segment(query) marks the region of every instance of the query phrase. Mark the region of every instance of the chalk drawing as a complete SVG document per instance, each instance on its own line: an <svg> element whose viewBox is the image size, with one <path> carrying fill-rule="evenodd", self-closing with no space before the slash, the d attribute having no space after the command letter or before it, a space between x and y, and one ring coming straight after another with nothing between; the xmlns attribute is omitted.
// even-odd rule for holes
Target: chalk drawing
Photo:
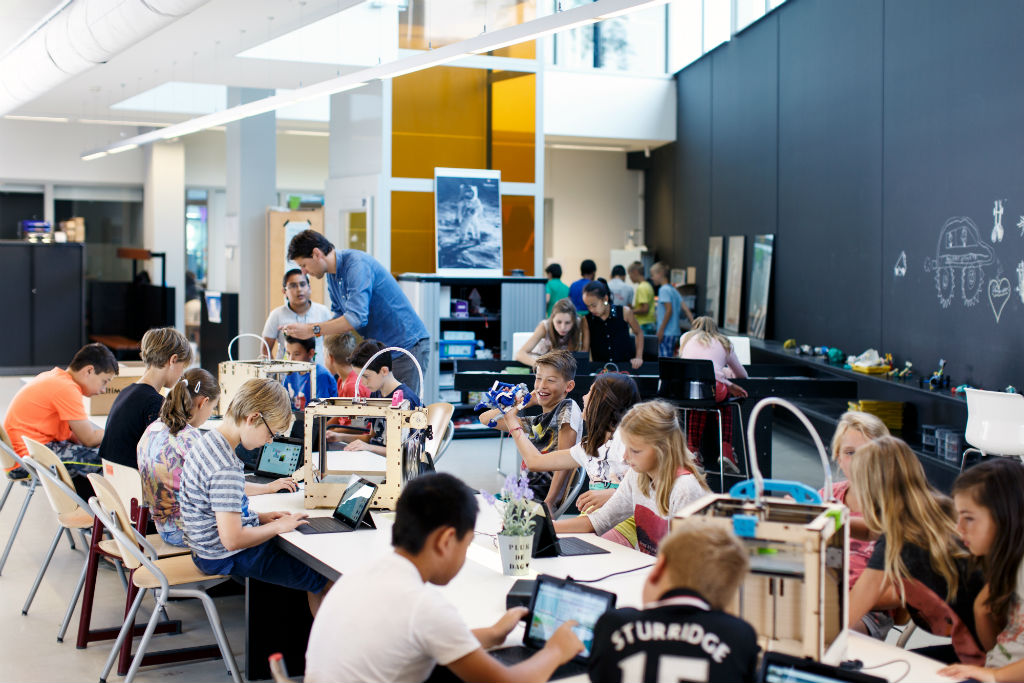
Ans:
<svg viewBox="0 0 1024 683"><path fill-rule="evenodd" d="M995 200L993 210L994 224L991 236L991 240L994 244L1002 241L1004 236L1004 231L1001 222L1004 211L1003 206L1003 200Z"/></svg>
<svg viewBox="0 0 1024 683"><path fill-rule="evenodd" d="M936 257L925 259L925 272L934 272L938 299L943 308L948 308L957 292L958 287L962 287L962 299L965 306L972 306L978 302L985 282L984 268L995 263L995 253L993 247L980 239L978 228L970 218L961 216L948 219L943 226L939 236Z"/></svg>
<svg viewBox="0 0 1024 683"><path fill-rule="evenodd" d="M988 284L988 297L997 323L999 322L1001 314L1011 294L1011 290L1010 281L1005 277L990 280Z"/></svg>
<svg viewBox="0 0 1024 683"><path fill-rule="evenodd" d="M1023 304L1024 302L1024 260L1022 260L1017 264L1016 270L1018 281L1017 292Z"/></svg>
<svg viewBox="0 0 1024 683"><path fill-rule="evenodd" d="M895 277L903 277L906 275L907 267L907 256L905 251L901 251L895 266L894 267L894 273Z"/></svg>
<svg viewBox="0 0 1024 683"><path fill-rule="evenodd" d="M1017 226L1020 230L1021 232L1021 236L1024 237L1024 216L1020 216L1020 220L1018 221Z"/></svg>

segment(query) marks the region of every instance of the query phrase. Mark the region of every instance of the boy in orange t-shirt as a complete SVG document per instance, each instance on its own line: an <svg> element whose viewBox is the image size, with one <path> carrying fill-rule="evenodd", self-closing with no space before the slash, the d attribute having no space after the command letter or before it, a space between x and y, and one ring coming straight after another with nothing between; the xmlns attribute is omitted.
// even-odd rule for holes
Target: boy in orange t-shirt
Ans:
<svg viewBox="0 0 1024 683"><path fill-rule="evenodd" d="M118 372L118 363L109 349L101 344L89 344L78 351L66 370L56 367L35 377L20 389L10 403L3 425L17 452L24 457L28 453L22 437L28 437L50 447L65 464L73 477L99 471L98 447L105 431L89 421L84 406L83 397L97 395L104 392L108 383Z"/></svg>

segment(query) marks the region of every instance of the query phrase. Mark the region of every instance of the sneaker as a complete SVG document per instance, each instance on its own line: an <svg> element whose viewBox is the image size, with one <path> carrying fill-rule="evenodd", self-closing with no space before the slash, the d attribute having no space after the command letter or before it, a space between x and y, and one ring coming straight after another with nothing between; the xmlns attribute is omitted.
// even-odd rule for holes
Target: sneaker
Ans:
<svg viewBox="0 0 1024 683"><path fill-rule="evenodd" d="M18 465L16 468L7 472L7 477L12 480L23 480L29 478L29 474L26 469Z"/></svg>
<svg viewBox="0 0 1024 683"><path fill-rule="evenodd" d="M722 470L725 474L736 475L742 474L740 470L734 462L727 458L721 458Z"/></svg>

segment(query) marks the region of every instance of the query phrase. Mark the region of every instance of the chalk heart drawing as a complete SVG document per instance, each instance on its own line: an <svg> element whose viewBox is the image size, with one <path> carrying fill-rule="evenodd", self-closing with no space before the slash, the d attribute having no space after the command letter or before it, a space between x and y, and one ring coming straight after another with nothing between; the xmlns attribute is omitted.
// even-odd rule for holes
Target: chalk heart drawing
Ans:
<svg viewBox="0 0 1024 683"><path fill-rule="evenodd" d="M1011 290L1010 281L1005 277L990 280L988 286L988 294L990 302L997 324L999 321L1003 310L1011 294Z"/></svg>

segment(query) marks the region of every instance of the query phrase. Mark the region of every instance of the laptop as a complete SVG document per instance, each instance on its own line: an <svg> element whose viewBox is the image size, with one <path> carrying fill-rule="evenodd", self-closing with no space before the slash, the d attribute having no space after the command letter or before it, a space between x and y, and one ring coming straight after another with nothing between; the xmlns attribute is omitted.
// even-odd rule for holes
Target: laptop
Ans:
<svg viewBox="0 0 1024 683"><path fill-rule="evenodd" d="M525 660L544 647L548 639L563 622L573 618L579 625L573 630L585 647L573 660L556 669L551 678L557 679L586 673L588 660L592 649L596 622L605 612L615 607L616 594L574 582L569 579L562 579L547 575L539 575L535 584L522 645L494 650L490 653L505 665L513 665Z"/></svg>
<svg viewBox="0 0 1024 683"><path fill-rule="evenodd" d="M300 525L295 529L301 533L310 534L351 532L362 526L373 529L377 528L368 514L369 505L377 490L377 484L354 474L351 479L331 517L316 517L308 519L308 524Z"/></svg>
<svg viewBox="0 0 1024 683"><path fill-rule="evenodd" d="M743 336L727 336L742 366L747 366L751 364L750 338Z"/></svg>
<svg viewBox="0 0 1024 683"><path fill-rule="evenodd" d="M540 501L540 509L534 515L535 526L534 530L533 557L550 557L601 554L609 554L608 550L599 547L576 537L558 537L554 529L551 512L546 503Z"/></svg>
<svg viewBox="0 0 1024 683"><path fill-rule="evenodd" d="M800 658L777 652L768 651L763 654L761 665L757 679L759 683L885 683L886 679L866 674L856 670L839 668L806 658Z"/></svg>
<svg viewBox="0 0 1024 683"><path fill-rule="evenodd" d="M246 480L258 483L267 483L283 477L290 477L303 463L302 459L303 447L301 440L279 437L264 445L260 453L255 472L246 475Z"/></svg>

